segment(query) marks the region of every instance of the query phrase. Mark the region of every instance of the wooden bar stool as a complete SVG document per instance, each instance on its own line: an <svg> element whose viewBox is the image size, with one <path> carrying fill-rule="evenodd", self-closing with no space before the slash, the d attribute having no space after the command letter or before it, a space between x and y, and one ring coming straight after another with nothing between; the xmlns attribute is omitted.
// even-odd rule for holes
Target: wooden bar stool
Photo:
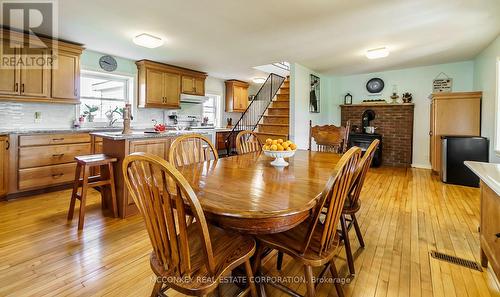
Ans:
<svg viewBox="0 0 500 297"><path fill-rule="evenodd" d="M75 206L76 199L80 200L79 220L78 225L78 230L83 230L85 212L86 198L88 187L101 187L101 193L103 209L106 205L106 196L110 198L114 217L118 217L113 168L113 163L117 161L117 159L103 154L76 156L77 165L75 177L68 215L68 220L72 220ZM90 168L100 166L100 175L90 176ZM78 189L79 187L83 188L81 194L78 194ZM105 190L109 190L110 195L105 195ZM83 171L83 176L81 179L80 177Z"/></svg>

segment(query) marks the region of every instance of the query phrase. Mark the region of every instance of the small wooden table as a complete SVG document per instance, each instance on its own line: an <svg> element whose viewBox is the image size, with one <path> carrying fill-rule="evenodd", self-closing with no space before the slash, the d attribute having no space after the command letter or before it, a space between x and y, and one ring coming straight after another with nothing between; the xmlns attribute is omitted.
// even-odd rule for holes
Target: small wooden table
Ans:
<svg viewBox="0 0 500 297"><path fill-rule="evenodd" d="M276 168L268 164L274 159L267 157L261 153L253 153L225 158L213 161L181 167L180 171L189 182L196 194L208 219L224 228L227 228L250 234L267 234L280 232L288 230L303 222L309 215L341 155L328 153L298 150L294 156L288 160L290 166L283 168Z"/></svg>

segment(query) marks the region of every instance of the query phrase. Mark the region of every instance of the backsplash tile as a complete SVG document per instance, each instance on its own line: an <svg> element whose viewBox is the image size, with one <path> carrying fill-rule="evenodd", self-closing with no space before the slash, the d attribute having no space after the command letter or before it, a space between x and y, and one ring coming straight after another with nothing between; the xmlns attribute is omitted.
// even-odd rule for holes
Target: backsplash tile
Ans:
<svg viewBox="0 0 500 297"><path fill-rule="evenodd" d="M5 129L30 128L70 128L75 117L75 106L71 105L55 104L23 103L6 102L0 102L0 128ZM39 122L35 122L35 112L41 112L41 119Z"/></svg>

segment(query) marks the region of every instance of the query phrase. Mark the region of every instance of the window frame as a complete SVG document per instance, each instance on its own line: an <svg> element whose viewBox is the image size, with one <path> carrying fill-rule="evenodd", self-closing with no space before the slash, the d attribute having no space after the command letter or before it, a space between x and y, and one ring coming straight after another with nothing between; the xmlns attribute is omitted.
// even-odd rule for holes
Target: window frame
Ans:
<svg viewBox="0 0 500 297"><path fill-rule="evenodd" d="M208 92L204 95L207 97L213 97L214 99L215 118L214 123L213 123L215 127L219 127L223 126L221 124L223 120L222 117L222 100L222 95L218 93L214 92ZM202 117L204 117L204 109L205 107L203 103L202 112Z"/></svg>
<svg viewBox="0 0 500 297"><path fill-rule="evenodd" d="M109 73L101 71L82 69L80 75L80 81L84 77L93 77L100 78L104 77L121 79L125 81L127 86L125 92L127 100L122 100L110 98L86 97L80 96L81 103L77 105L75 112L78 119L81 115L81 106L84 100L96 100L124 102L130 104L132 108L132 115L135 115L135 83L137 79L137 75L135 74L115 72ZM104 118L96 117L93 123L106 123L108 119ZM121 123L121 120L116 121ZM85 124L89 124L87 121Z"/></svg>

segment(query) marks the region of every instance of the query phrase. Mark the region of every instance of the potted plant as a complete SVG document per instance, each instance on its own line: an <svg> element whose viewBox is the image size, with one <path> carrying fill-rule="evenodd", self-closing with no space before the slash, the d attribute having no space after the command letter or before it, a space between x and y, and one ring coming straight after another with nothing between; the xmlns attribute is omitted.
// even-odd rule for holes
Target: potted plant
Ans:
<svg viewBox="0 0 500 297"><path fill-rule="evenodd" d="M88 122L93 122L95 115L94 113L99 109L99 107L94 105L92 106L88 106L90 105L85 104L85 107L88 109L83 112L83 116L86 117Z"/></svg>

